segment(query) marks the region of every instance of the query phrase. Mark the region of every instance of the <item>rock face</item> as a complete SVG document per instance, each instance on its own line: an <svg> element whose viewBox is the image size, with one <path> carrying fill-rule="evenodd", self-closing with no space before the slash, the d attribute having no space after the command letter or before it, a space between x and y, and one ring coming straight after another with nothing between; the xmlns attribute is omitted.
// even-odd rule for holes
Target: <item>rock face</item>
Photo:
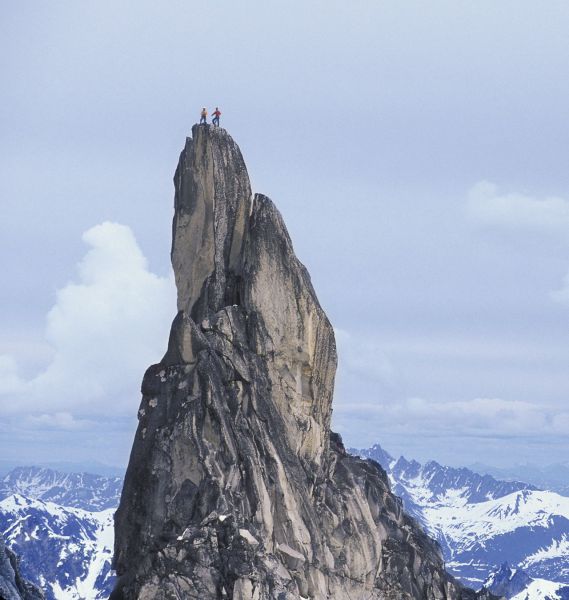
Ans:
<svg viewBox="0 0 569 600"><path fill-rule="evenodd" d="M511 569L507 562L501 565L498 571L491 576L487 582L487 585L494 593L499 594L508 599L513 597L527 589L533 580L526 572L520 569Z"/></svg>
<svg viewBox="0 0 569 600"><path fill-rule="evenodd" d="M3 538L0 536L0 600L43 600L44 597L42 592L32 584L22 578L19 569L19 562L15 554L6 547Z"/></svg>
<svg viewBox="0 0 569 600"><path fill-rule="evenodd" d="M168 349L162 362L149 368L143 379L139 423L116 519L115 566L119 578L112 598L130 600L183 598L248 600L341 599L359 600L419 598L460 599L481 597L463 587L446 574L438 546L402 511L401 503L390 491L386 475L377 463L347 455L338 436L330 432L333 388L337 358L333 330L318 301L306 269L295 256L287 230L275 205L259 193L253 199L244 161L236 144L223 129L195 125L176 170L172 257L178 292L178 313L173 322Z"/></svg>

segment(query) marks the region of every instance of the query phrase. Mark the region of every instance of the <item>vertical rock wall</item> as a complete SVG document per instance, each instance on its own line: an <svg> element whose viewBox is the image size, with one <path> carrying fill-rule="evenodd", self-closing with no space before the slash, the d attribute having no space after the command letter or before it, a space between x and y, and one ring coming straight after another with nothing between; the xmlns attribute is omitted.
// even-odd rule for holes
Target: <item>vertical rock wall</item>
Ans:
<svg viewBox="0 0 569 600"><path fill-rule="evenodd" d="M296 257L284 223L273 203L261 194L252 198L248 175L239 148L223 129L195 125L176 169L172 257L178 291L178 309L164 360L148 369L143 381L139 421L116 522L115 566L120 577L112 598L134 600L177 598L256 600L420 598L476 598L445 573L439 549L402 510L399 500L391 494L385 473L377 464L347 455L338 436L330 433L333 387L337 359L333 330L315 295L308 273Z"/></svg>

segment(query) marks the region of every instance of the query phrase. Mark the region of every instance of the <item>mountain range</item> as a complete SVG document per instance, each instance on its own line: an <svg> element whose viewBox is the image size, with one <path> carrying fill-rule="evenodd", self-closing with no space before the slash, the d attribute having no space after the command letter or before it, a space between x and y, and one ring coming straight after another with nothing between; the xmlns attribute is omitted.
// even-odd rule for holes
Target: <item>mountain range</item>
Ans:
<svg viewBox="0 0 569 600"><path fill-rule="evenodd" d="M34 467L17 467L5 475L0 480L0 501L11 494L16 494L69 507L79 508L89 511L99 511L116 507L119 501L123 481L123 477L109 477L85 473L65 473L51 469Z"/></svg>
<svg viewBox="0 0 569 600"><path fill-rule="evenodd" d="M464 583L477 587L484 585L494 593L518 600L566 600L569 580L569 499L519 481L501 481L488 475L481 475L469 469L443 466L433 461L423 464L403 457L396 459L378 445L358 453L376 461L387 471L393 491L401 497L407 510L441 545L448 569ZM42 587L48 600L107 599L115 581L111 566L113 539L113 513L118 504L122 482L121 478L96 475L60 473L51 469L27 467L14 469L0 480L0 529L9 547L20 556L22 575Z"/></svg>
<svg viewBox="0 0 569 600"><path fill-rule="evenodd" d="M16 468L0 480L0 529L8 546L21 558L20 568L23 576L38 585L44 592L47 600L100 600L108 598L114 584L114 574L111 568L114 534L113 518L122 485L122 478L108 478L98 475L60 473L54 470L35 467Z"/></svg>
<svg viewBox="0 0 569 600"><path fill-rule="evenodd" d="M482 586L505 561L516 569L522 569L529 577L559 584L569 584L569 498L548 490L540 490L536 486L518 481L500 481L489 475L481 475L468 469L443 466L433 461L424 464L402 457L396 459L378 445L366 449L352 451L377 462L387 471L393 491L402 499L405 508L441 546L448 570L465 583L476 588Z"/></svg>
<svg viewBox="0 0 569 600"><path fill-rule="evenodd" d="M556 492L562 495L569 495L569 464L565 463L556 463L544 466L540 466L533 464L526 464L516 465L512 467L495 467L480 463L474 463L468 467L474 471L491 475L497 479L504 480L521 480L534 485L541 489L545 489Z"/></svg>

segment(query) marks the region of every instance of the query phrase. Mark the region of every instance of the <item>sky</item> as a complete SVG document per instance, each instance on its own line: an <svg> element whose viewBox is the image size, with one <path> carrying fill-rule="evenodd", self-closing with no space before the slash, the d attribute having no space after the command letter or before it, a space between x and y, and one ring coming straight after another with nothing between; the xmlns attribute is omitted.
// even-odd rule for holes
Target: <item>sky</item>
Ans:
<svg viewBox="0 0 569 600"><path fill-rule="evenodd" d="M310 271L316 291L335 328L339 352L333 424L348 446L365 447L378 442L393 454L456 465L479 462L502 467L530 461L542 465L569 460L569 171L567 164L569 85L569 4L563 1L495 0L226 1L33 2L24 0L0 7L0 229L2 309L0 313L0 448L3 461L24 464L65 461L125 466L132 443L143 371L162 357L176 307L169 259L173 195L172 179L178 156L202 106L222 108L222 124L241 146L254 189L271 197L283 213L298 255Z"/></svg>

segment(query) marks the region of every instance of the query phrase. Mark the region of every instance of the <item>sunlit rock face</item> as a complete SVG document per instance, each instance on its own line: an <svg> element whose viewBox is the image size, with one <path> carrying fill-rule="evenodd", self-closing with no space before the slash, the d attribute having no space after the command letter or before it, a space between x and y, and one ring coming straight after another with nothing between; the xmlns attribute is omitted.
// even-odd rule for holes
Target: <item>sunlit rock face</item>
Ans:
<svg viewBox="0 0 569 600"><path fill-rule="evenodd" d="M330 432L333 388L337 359L333 330L318 301L306 270L296 257L282 217L270 199L257 193L254 197L240 150L224 129L195 125L176 169L172 256L178 292L178 313L173 322L167 352L160 363L149 368L143 380L139 421L116 522L115 565L119 578L112 599L166 599L175 598L255 600L331 599L476 598L445 573L439 549L402 510L399 500L391 494L385 473L376 463L347 455L338 436Z"/></svg>

